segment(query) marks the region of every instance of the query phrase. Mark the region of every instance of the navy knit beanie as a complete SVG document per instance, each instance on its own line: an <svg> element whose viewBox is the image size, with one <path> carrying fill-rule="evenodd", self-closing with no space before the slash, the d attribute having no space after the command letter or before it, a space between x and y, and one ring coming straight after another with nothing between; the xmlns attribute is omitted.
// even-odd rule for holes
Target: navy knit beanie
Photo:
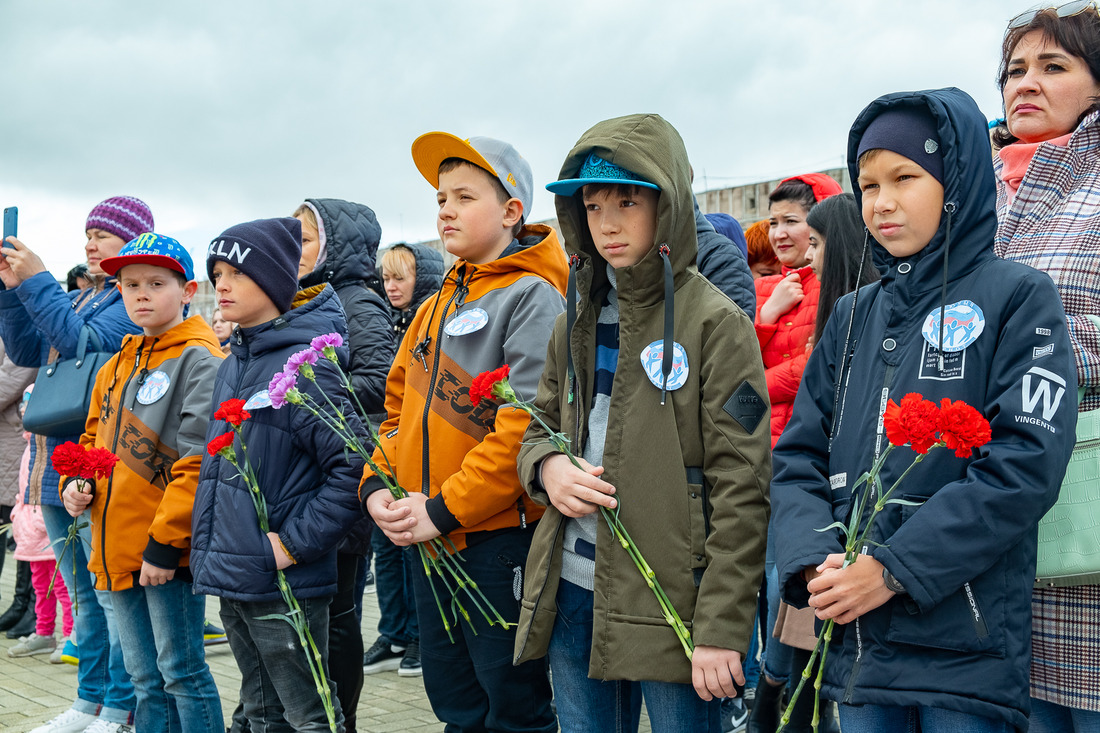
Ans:
<svg viewBox="0 0 1100 733"><path fill-rule="evenodd" d="M251 221L230 227L212 241L208 248L207 273L212 283L214 263L220 260L231 265L249 277L263 290L282 313L289 311L298 285L298 269L302 251L301 223L293 217Z"/></svg>
<svg viewBox="0 0 1100 733"><path fill-rule="evenodd" d="M897 107L885 111L873 119L866 128L859 144L857 158L872 149L886 149L912 160L943 184L944 166L937 125L928 108L922 105Z"/></svg>

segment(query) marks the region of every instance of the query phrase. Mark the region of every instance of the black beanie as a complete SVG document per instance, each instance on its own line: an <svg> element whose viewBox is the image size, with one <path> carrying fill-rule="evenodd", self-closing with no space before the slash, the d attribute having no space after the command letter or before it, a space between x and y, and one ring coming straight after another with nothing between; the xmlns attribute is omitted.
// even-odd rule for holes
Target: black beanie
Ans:
<svg viewBox="0 0 1100 733"><path fill-rule="evenodd" d="M868 124L859 142L857 160L868 150L883 149L894 152L917 163L943 186L944 165L937 126L928 108L922 105L898 107L887 110L876 117Z"/></svg>
<svg viewBox="0 0 1100 733"><path fill-rule="evenodd" d="M282 314L289 310L298 285L298 271L302 248L301 222L294 218L278 218L252 221L230 227L212 241L208 248L207 273L213 283L213 264L219 260L228 263L252 279L269 297Z"/></svg>

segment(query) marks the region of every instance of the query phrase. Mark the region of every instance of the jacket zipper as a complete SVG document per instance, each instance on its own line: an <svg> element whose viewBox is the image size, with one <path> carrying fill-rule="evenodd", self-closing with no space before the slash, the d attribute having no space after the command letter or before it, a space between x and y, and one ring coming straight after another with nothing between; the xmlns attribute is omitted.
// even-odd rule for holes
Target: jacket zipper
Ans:
<svg viewBox="0 0 1100 733"><path fill-rule="evenodd" d="M108 481L101 524L101 540L103 571L106 579L108 591L112 590L112 580L107 568L107 554L106 550L107 520L110 499L113 486L113 471ZM144 347L144 339L137 349L133 366L129 375L124 382L120 391L120 397L119 404L121 408L126 390L138 369ZM115 415L115 428L111 450L116 455L121 424L120 413L122 409L118 409Z"/></svg>
<svg viewBox="0 0 1100 733"><path fill-rule="evenodd" d="M444 334L444 325L448 311L460 293L469 292L463 276L457 283L454 292L445 305L444 310L441 314L437 331L435 352L433 356L432 370L422 418L422 493L428 497L430 493L430 468L429 464L430 442L428 432L428 421L438 373L439 360L442 348L442 338Z"/></svg>
<svg viewBox="0 0 1100 733"><path fill-rule="evenodd" d="M874 461L881 455L882 443L884 437L883 418L890 388L895 369L894 365L888 363L884 373L876 429L876 441L874 453ZM845 691L843 702L850 703L856 680L862 663L863 653L861 619L857 617L854 622L856 638L856 657L851 669ZM872 499L875 495L875 487L871 485L867 487ZM867 554L868 547L860 548L860 554Z"/></svg>

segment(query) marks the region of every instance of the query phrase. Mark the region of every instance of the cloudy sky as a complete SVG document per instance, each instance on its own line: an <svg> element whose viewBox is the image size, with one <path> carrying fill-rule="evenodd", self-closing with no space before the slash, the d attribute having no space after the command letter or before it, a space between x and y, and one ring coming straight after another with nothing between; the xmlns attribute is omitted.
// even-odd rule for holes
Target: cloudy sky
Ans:
<svg viewBox="0 0 1100 733"><path fill-rule="evenodd" d="M862 107L881 93L956 85L972 94L987 117L1000 116L1000 101L994 80L1004 26L1025 4L999 0L785 0L569 0L512 2L208 0L169 3L3 0L0 5L0 204L20 208L20 236L58 276L83 259L84 221L93 204L115 194L137 195L151 205L159 232L178 238L201 260L207 241L238 221L289 214L305 197L335 197L365 202L378 213L385 243L435 237L434 193L411 163L410 143L429 130L498 137L513 143L532 165L538 190L532 217L552 216L552 197L540 185L555 178L563 157L583 131L601 119L636 112L659 112L680 130L693 161L697 191L841 165L848 126Z"/></svg>

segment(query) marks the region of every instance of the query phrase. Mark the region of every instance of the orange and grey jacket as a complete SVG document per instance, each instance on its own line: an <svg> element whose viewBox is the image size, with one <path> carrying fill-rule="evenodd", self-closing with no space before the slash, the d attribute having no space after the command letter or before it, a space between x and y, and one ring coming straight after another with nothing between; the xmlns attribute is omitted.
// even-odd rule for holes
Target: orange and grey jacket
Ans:
<svg viewBox="0 0 1100 733"><path fill-rule="evenodd" d="M191 516L204 447L215 375L224 356L210 326L196 315L157 337L127 335L120 351L98 372L82 443L110 449L119 459L110 478L98 480L92 505L92 550L88 568L95 574L97 590L124 590L135 586L143 560L160 568L173 569L187 567L191 536Z"/></svg>
<svg viewBox="0 0 1100 733"><path fill-rule="evenodd" d="M564 311L564 294L568 273L565 255L554 230L545 225L528 225L496 261L478 265L460 260L452 267L438 293L424 302L407 330L387 379L386 418L374 457L379 466L393 465L397 481L409 492L420 491L428 496L427 511L435 526L461 550L472 533L522 527L542 516L543 509L528 498L519 481L516 465L518 449L529 420L524 412L485 401L473 404L467 395L474 376L509 363L510 382L521 399L530 400L535 396L555 318ZM361 500L385 486L368 467L360 491Z"/></svg>

